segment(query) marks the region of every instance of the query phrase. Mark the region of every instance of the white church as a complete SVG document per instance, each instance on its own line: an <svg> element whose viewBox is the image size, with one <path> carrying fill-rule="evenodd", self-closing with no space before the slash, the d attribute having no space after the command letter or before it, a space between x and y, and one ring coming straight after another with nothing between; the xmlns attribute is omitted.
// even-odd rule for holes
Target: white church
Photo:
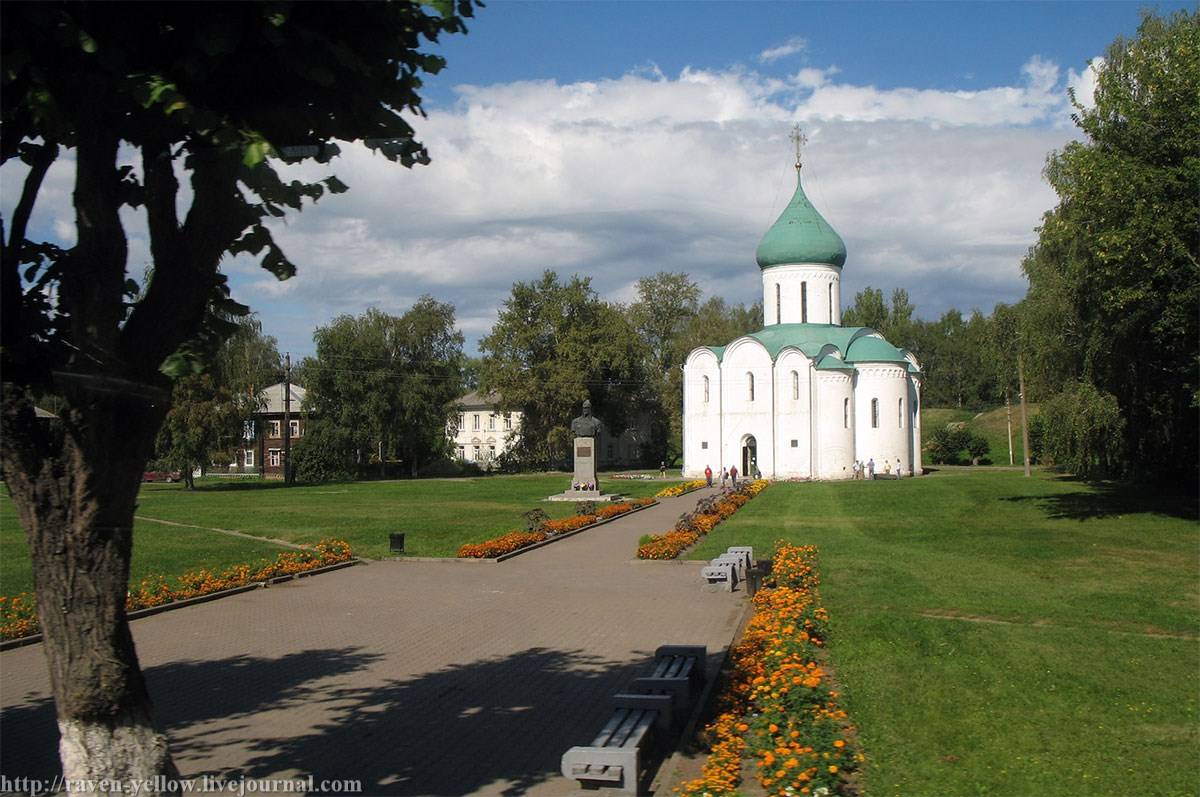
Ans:
<svg viewBox="0 0 1200 797"><path fill-rule="evenodd" d="M756 254L763 285L764 328L723 345L693 349L684 366L683 427L684 475L699 478L708 466L715 472L735 465L742 474L773 479L851 479L855 462L874 461L876 473L901 469L904 475L921 474L920 366L913 354L892 345L872 328L841 326L840 278L847 254L843 240L807 199L800 178L800 133L795 129L797 184L792 200L760 241Z"/></svg>

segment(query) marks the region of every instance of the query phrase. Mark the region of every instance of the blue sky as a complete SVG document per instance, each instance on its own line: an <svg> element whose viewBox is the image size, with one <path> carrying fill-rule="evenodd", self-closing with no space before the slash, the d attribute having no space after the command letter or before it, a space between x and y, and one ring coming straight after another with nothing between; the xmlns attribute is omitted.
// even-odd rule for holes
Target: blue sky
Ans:
<svg viewBox="0 0 1200 797"><path fill-rule="evenodd" d="M1020 299L1026 289L1019 265L1055 197L1040 176L1046 155L1074 138L1067 88L1089 103L1094 77L1086 65L1118 36L1137 32L1139 3L507 2L492 0L462 37L450 37L438 47L450 66L427 80L427 117L414 122L434 161L409 172L350 145L331 167L288 167L296 178L320 178L334 171L351 189L276 225L276 237L300 268L296 278L279 284L246 255L225 262L236 297L258 311L264 326L295 357L313 352L312 330L340 314L360 314L370 307L400 314L424 293L454 304L471 354L516 281L534 279L546 268L589 276L601 297L630 302L637 279L662 271L686 271L710 294L743 303L762 298L754 247L789 199L795 182L787 134L794 121L809 135L803 175L808 196L848 243L842 303L866 286L907 289L922 318ZM69 157L49 175L31 229L69 245L74 241ZM130 272L137 277L148 259L144 220L129 212ZM0 203L9 214L20 186L19 165L0 172ZM1148 4L1164 12L1188 4Z"/></svg>

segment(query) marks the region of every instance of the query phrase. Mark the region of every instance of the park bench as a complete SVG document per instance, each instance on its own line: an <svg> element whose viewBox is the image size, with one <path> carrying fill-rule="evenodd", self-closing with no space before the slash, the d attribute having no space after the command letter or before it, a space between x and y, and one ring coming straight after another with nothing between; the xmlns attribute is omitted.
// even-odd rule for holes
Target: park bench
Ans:
<svg viewBox="0 0 1200 797"><path fill-rule="evenodd" d="M666 739L675 716L686 717L698 683L703 682L706 651L704 646L662 646L657 650L651 676L633 680L631 692L613 696L613 714L590 745L572 747L563 755L561 767L564 776L577 780L583 788L608 788L631 794L639 794L645 760L644 753Z"/></svg>
<svg viewBox="0 0 1200 797"><path fill-rule="evenodd" d="M684 709L689 707L693 699L703 685L706 660L706 648L702 646L681 646L670 645L658 647L650 676L635 678L631 685L635 692L671 695L675 708Z"/></svg>
<svg viewBox="0 0 1200 797"><path fill-rule="evenodd" d="M750 571L753 567L753 548L748 546L731 546L725 553L711 560L709 564L702 569L701 574L710 584L724 583L727 590L732 592L739 582L746 581Z"/></svg>
<svg viewBox="0 0 1200 797"><path fill-rule="evenodd" d="M736 563L729 561L720 561L714 560L700 570L702 577L706 579L710 585L723 583L727 591L732 592L737 584Z"/></svg>

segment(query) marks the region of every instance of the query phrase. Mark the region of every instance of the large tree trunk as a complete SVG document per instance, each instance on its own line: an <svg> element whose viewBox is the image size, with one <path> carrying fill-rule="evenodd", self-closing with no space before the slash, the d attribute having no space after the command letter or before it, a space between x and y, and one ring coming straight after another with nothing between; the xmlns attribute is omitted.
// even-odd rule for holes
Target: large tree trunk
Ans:
<svg viewBox="0 0 1200 797"><path fill-rule="evenodd" d="M4 442L0 452L6 477L31 549L35 592L61 737L60 752L65 778L149 779L159 776L176 776L165 737L155 728L149 699L125 613L133 518L142 471L167 402L152 400L152 388L137 396L136 386L101 377L74 377L64 388L70 409L56 422L36 421L27 392L6 384L0 416Z"/></svg>

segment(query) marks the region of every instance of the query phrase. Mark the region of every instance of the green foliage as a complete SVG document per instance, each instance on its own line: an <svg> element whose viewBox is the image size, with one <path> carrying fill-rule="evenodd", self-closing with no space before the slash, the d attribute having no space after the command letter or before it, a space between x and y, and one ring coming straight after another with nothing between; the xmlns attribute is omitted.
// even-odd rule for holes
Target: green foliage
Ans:
<svg viewBox="0 0 1200 797"><path fill-rule="evenodd" d="M1200 375L1200 329L1196 310L1200 296L1200 150L1200 14L1181 11L1166 19L1146 13L1135 39L1116 39L1099 67L1094 107L1076 104L1075 119L1086 140L1073 142L1050 156L1044 174L1059 196L1059 205L1044 216L1038 242L1023 265L1030 282L1030 345L1036 370L1052 370L1063 385L1079 377L1114 398L1123 420L1125 467L1138 476L1180 478L1195 483L1198 454L1197 388ZM1091 467L1110 456L1076 440L1066 449L1087 454L1069 457L1076 466ZM1048 421L1046 445L1062 456L1067 436Z"/></svg>
<svg viewBox="0 0 1200 797"><path fill-rule="evenodd" d="M31 169L3 251L5 379L48 390L53 370L74 367L155 384L162 366L174 377L194 372L187 353L197 348L207 351L232 329L205 323L206 301L229 302L228 291L216 265L224 252L261 254L263 267L282 280L296 269L276 244L265 222L346 187L333 176L309 183L282 180L272 164L310 159L326 164L338 151L335 142L361 140L389 159L408 167L430 161L407 119L421 112L421 72L437 73L445 62L419 48L445 34L465 32L464 18L474 14L471 0L437 3L438 13L419 3L360 3L335 6L315 3L156 4L125 15L94 4L12 3L0 7L0 52L2 56L0 163L20 157ZM43 175L63 147L75 150L76 205L92 223L70 252L23 239ZM145 208L155 275L141 296L130 302L121 207ZM191 178L191 209L179 219L177 165ZM141 174L118 164L118 142L141 150Z"/></svg>
<svg viewBox="0 0 1200 797"><path fill-rule="evenodd" d="M1077 475L1090 478L1107 476L1121 470L1123 434L1125 421L1121 414L1115 397L1097 390L1090 382L1081 381L1043 403L1039 433L1040 452L1044 460ZM1170 467L1180 463L1164 463Z"/></svg>
<svg viewBox="0 0 1200 797"><path fill-rule="evenodd" d="M964 422L946 424L935 428L925 446L930 455L933 464L955 464L961 461L961 456L965 450L973 465L978 465L980 460L990 452L990 444L987 438L968 429Z"/></svg>
<svg viewBox="0 0 1200 797"><path fill-rule="evenodd" d="M295 442L292 452L295 480L301 483L316 484L334 481L347 481L354 477L356 451L352 437L335 424L311 416L305 428L305 435Z"/></svg>
<svg viewBox="0 0 1200 797"><path fill-rule="evenodd" d="M415 476L421 466L446 454L446 427L457 413L455 401L463 392L463 336L454 328L454 307L425 296L403 315L397 317L372 309L360 316L341 316L315 332L316 357L304 360L298 378L306 384L309 411L326 423L338 427L351 449L365 453L383 451L385 460L390 454L404 461L410 474Z"/></svg>
<svg viewBox="0 0 1200 797"><path fill-rule="evenodd" d="M243 420L248 416L251 402L248 396L232 394L226 387L216 384L209 374L184 376L176 384L171 407L160 430L156 446L159 458L183 473L185 483L189 489L193 487L193 469L205 469L215 457L221 456L225 462L230 461L240 440Z"/></svg>
<svg viewBox="0 0 1200 797"><path fill-rule="evenodd" d="M513 454L525 467L545 467L565 454L563 440L569 441L569 431L562 432L579 413L584 399L591 400L594 415L603 421L603 435L616 437L635 421L645 383L646 345L620 310L600 300L590 285L590 279L575 276L563 283L554 271L546 271L537 282L515 283L490 334L481 341L480 386L499 395L502 411L523 411L522 425Z"/></svg>

